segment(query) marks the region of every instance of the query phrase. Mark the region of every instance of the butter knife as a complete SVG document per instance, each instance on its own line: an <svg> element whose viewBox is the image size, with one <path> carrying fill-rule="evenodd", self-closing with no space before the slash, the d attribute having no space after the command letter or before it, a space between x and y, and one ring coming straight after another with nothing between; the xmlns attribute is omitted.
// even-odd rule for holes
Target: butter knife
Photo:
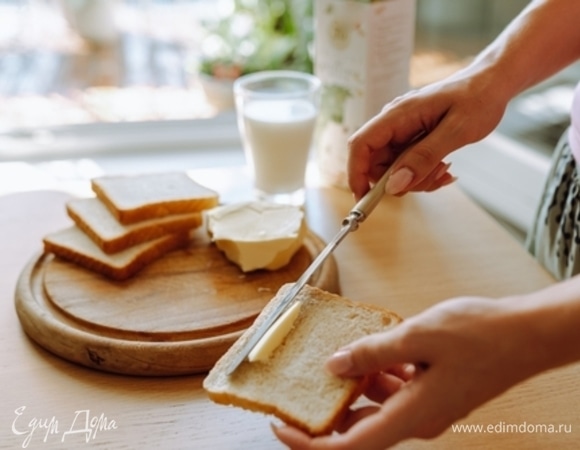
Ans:
<svg viewBox="0 0 580 450"><path fill-rule="evenodd" d="M268 330L276 321L291 305L300 291L322 264L349 233L356 230L360 224L367 218L381 200L385 191L385 186L392 173L392 165L380 179L354 206L343 220L341 228L334 238L331 240L300 277L287 292L274 311L264 320L260 326L249 338L245 344L240 350L232 359L226 371L228 376L234 373L239 366L248 356L252 350Z"/></svg>

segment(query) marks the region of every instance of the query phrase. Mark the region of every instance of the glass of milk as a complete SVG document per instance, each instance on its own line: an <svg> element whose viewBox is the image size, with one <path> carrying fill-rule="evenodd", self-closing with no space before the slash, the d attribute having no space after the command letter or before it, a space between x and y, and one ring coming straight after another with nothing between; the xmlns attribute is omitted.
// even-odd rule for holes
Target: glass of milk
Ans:
<svg viewBox="0 0 580 450"><path fill-rule="evenodd" d="M305 179L306 169L313 141L313 136L319 106L320 82L316 76L302 72L277 70L254 73L240 77L234 82L234 92L239 129L243 142L246 158L253 175L255 193L258 199L273 202L300 205L304 204Z"/></svg>

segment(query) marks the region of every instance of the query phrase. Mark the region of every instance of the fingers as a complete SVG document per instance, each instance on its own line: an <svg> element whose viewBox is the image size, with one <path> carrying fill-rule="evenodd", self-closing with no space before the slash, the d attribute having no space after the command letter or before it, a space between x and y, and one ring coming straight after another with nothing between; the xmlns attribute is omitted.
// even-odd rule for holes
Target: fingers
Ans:
<svg viewBox="0 0 580 450"><path fill-rule="evenodd" d="M369 189L370 181L376 181L397 156L420 138L425 136L446 112L447 106L438 104L428 108L420 108L413 96L409 96L386 106L381 113L370 120L349 138L348 178L350 187L357 198L362 196ZM398 185L403 185L403 181L411 184L416 174L414 165L408 167L411 176L407 175L406 179L398 181ZM445 156L443 155L432 162L431 169ZM429 158L436 157L429 152ZM404 167L398 166L398 170Z"/></svg>
<svg viewBox="0 0 580 450"><path fill-rule="evenodd" d="M440 161L429 175L421 182L413 186L412 191L423 192L431 192L454 182L457 178L452 175L449 171L451 164Z"/></svg>
<svg viewBox="0 0 580 450"><path fill-rule="evenodd" d="M343 420L339 425L336 430L340 433L344 433L348 431L352 426L361 420L373 414L377 413L381 407L377 406L365 406L353 410L349 410L347 414Z"/></svg>
<svg viewBox="0 0 580 450"><path fill-rule="evenodd" d="M393 114L392 107L386 107L382 113L376 116L366 123L355 133L351 137L348 144L349 150L349 155L347 167L349 185L356 198L360 198L369 190L370 182L378 179L404 149L420 135L424 132L422 121L411 121L405 120L404 114ZM390 126L384 126L388 119Z"/></svg>
<svg viewBox="0 0 580 450"><path fill-rule="evenodd" d="M405 439L413 437L426 438L432 438L442 433L452 421L451 417L441 408L445 403L444 394L436 392L438 385L433 378L429 379L426 375L413 380L384 402L381 407L376 413L363 418L342 435L344 442L353 443L372 443L376 445L364 446L355 446L351 448L383 449L388 448Z"/></svg>
<svg viewBox="0 0 580 450"><path fill-rule="evenodd" d="M298 450L314 448L311 445L312 437L298 429L293 427L287 426L276 426L272 423L271 425L272 430L278 439L285 444L290 448L294 450Z"/></svg>
<svg viewBox="0 0 580 450"><path fill-rule="evenodd" d="M294 428L285 426L281 427L273 427L274 432L279 439L291 448L296 450L305 449L340 449L381 450L389 447L406 438L415 436L424 418L421 390L412 384L400 390L380 407L364 407L359 410L351 412L344 425L343 433L313 438Z"/></svg>
<svg viewBox="0 0 580 450"><path fill-rule="evenodd" d="M392 367L387 370L386 373L393 375L400 379L404 381L408 381L414 376L417 371L415 366L412 364L400 364Z"/></svg>
<svg viewBox="0 0 580 450"><path fill-rule="evenodd" d="M438 144L438 136L441 132L436 130L424 138L423 140L412 147L393 163L391 179L386 183L385 190L387 194L395 195L399 195L409 191L434 190L453 181L445 168L445 164L441 161L449 152L458 147L453 146L449 149L449 141L444 145ZM447 178L443 178L447 174Z"/></svg>
<svg viewBox="0 0 580 450"><path fill-rule="evenodd" d="M414 185L410 190L415 191L433 191L456 179L448 172L451 164L439 161L430 173L420 182ZM385 187L385 193L393 195L400 195L407 191L408 187L416 176L407 168L403 168L392 175Z"/></svg>
<svg viewBox="0 0 580 450"><path fill-rule="evenodd" d="M351 377L376 373L383 371L387 371L397 364L402 364L421 360L412 348L403 348L401 339L405 331L405 327L401 325L389 331L366 336L339 350L326 361L326 369L335 375Z"/></svg>
<svg viewBox="0 0 580 450"><path fill-rule="evenodd" d="M383 373L379 373L371 377L371 381L365 392L365 396L369 399L377 403L382 403L392 395L400 390L405 385L405 381L395 375Z"/></svg>

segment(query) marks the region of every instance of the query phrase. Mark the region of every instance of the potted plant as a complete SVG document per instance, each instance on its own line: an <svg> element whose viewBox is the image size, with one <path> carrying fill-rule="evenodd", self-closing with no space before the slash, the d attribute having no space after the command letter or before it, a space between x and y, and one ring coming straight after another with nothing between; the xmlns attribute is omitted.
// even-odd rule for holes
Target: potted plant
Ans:
<svg viewBox="0 0 580 450"><path fill-rule="evenodd" d="M201 54L197 70L202 85L209 100L219 109L225 109L233 107L232 83L237 77L258 71L285 69L312 72L312 59L309 51L312 40L312 0L230 0L230 10L216 19L204 23L205 33L201 48Z"/></svg>

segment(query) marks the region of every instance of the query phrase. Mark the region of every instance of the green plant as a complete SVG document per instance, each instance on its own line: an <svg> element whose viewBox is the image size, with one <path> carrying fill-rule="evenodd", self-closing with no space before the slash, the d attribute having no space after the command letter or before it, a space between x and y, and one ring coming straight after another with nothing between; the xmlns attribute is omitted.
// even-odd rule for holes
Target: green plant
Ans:
<svg viewBox="0 0 580 450"><path fill-rule="evenodd" d="M245 74L263 70L288 69L312 72L312 62L309 49L312 41L312 0L230 0L230 11L217 20L205 23L206 35L202 44L202 52L199 70L203 73L218 77L232 79Z"/></svg>

